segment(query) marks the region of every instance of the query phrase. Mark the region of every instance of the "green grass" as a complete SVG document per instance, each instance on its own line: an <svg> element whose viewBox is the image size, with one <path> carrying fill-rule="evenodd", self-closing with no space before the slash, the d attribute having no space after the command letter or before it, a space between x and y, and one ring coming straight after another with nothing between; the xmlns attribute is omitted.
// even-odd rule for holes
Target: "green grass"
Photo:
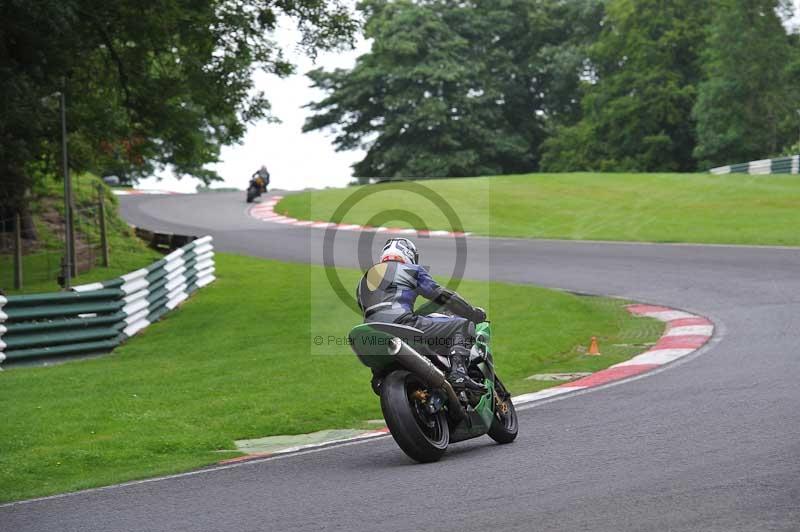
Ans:
<svg viewBox="0 0 800 532"><path fill-rule="evenodd" d="M323 355L312 349L312 335L345 335L360 318L344 308L331 292L317 289L323 282L322 268L218 254L218 281L200 291L177 311L155 324L108 356L44 368L18 368L0 373L0 404L4 413L0 431L0 500L7 501L68 491L191 469L234 456L234 440L360 426L366 420L380 417L379 401L370 390L368 369L360 365L346 346L328 348ZM464 282L459 290L467 297L487 305L492 322L497 369L516 394L544 388L547 384L523 379L536 372L597 370L632 356L658 337L662 326L653 320L630 317L619 300L585 297L535 287L493 283ZM593 334L599 337L604 355L590 358L581 354ZM346 286L354 286L359 275L355 270L340 270ZM309 290L314 285L316 298L310 299Z"/></svg>
<svg viewBox="0 0 800 532"><path fill-rule="evenodd" d="M73 285L110 279L142 267L160 258L160 253L147 247L143 241L136 237L118 213L118 199L100 179L90 174L83 174L75 178L73 190L76 207L76 219L84 240L98 247L97 257L98 265L100 260L99 244L100 238L99 229L93 218L98 195L97 187L102 185L106 206L110 261L108 267L97 266L73 279ZM31 208L39 239L39 250L23 257L23 286L21 290L13 290L13 258L8 255L0 255L0 288L8 294L32 293L61 290L56 280L60 267L60 262L64 252L62 239L54 232L53 219L63 220L63 193L61 181L46 180L39 183L32 193Z"/></svg>
<svg viewBox="0 0 800 532"><path fill-rule="evenodd" d="M790 175L752 176L747 175L671 174L579 174L543 174L421 181L417 182L443 196L459 215L466 230L482 235L561 239L783 245L800 245L800 176ZM403 209L417 214L432 229L450 229L450 224L433 203L414 194L394 189L394 185L372 185L377 192L355 205L342 221L346 223L365 223L375 214L388 209ZM277 211L302 219L329 220L336 208L360 187L291 194L279 203ZM393 222L387 225L411 227L408 223Z"/></svg>

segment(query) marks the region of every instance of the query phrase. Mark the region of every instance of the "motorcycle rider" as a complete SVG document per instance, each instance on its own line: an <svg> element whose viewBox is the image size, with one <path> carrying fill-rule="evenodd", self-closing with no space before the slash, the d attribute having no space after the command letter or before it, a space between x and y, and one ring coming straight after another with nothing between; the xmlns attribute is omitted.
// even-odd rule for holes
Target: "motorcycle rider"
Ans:
<svg viewBox="0 0 800 532"><path fill-rule="evenodd" d="M365 323L373 322L394 323L410 326L423 331L425 341L438 346L445 345L449 348L448 354L451 364L451 370L447 378L455 390L469 390L483 393L487 390L484 385L471 379L467 372L467 362L475 334L475 324L487 320L483 309L471 305L456 293L439 285L419 263L419 255L413 242L406 238L392 238L387 241L383 248L380 263L373 266L364 274L357 288L357 299L364 316ZM444 307L458 316L426 316L425 307L432 309ZM418 295L431 301L418 312L414 312L414 303ZM382 375L374 374L373 379L373 389L377 394Z"/></svg>
<svg viewBox="0 0 800 532"><path fill-rule="evenodd" d="M259 185L262 193L265 193L270 181L270 174L264 164L251 176L251 179L260 179Z"/></svg>

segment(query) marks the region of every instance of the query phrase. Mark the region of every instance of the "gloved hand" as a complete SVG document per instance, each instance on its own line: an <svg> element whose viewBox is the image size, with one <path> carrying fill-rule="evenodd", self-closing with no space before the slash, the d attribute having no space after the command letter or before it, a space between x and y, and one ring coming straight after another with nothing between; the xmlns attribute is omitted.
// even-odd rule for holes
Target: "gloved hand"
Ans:
<svg viewBox="0 0 800 532"><path fill-rule="evenodd" d="M475 323L481 323L486 321L487 317L486 313L484 309L480 307L474 307L471 319Z"/></svg>

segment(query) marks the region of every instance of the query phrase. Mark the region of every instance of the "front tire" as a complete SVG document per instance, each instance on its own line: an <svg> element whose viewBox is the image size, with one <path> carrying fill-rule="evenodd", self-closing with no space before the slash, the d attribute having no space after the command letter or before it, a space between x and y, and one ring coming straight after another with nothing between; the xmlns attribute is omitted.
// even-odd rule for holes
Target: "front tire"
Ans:
<svg viewBox="0 0 800 532"><path fill-rule="evenodd" d="M247 191L246 202L248 203L252 203L255 198L259 195L257 190L252 187L249 187Z"/></svg>
<svg viewBox="0 0 800 532"><path fill-rule="evenodd" d="M496 377L495 384L495 392L500 400L500 404L495 403L494 416L488 435L499 444L511 443L517 437L518 431L517 415L510 395L505 388L500 379Z"/></svg>
<svg viewBox="0 0 800 532"><path fill-rule="evenodd" d="M418 377L405 370L397 370L388 375L381 386L381 407L383 415L392 436L400 448L413 460L423 463L437 462L447 449L449 442L449 429L445 412L442 410L432 415L422 410L420 401L411 396L415 391L427 389Z"/></svg>

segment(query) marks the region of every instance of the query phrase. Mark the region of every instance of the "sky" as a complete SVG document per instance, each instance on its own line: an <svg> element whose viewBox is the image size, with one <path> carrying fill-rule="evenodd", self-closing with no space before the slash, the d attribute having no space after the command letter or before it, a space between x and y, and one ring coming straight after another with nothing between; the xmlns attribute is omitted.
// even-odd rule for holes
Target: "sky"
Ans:
<svg viewBox="0 0 800 532"><path fill-rule="evenodd" d="M369 51L369 43L360 38L352 51L320 53L314 63L295 47L301 36L292 21L283 19L273 38L296 66L296 74L283 79L258 71L254 78L255 86L266 94L272 106L272 113L281 123L258 122L249 126L247 133L241 144L222 148L220 163L212 166L223 179L223 183L215 182L211 187L232 187L245 189L252 174L263 164L267 167L271 175L270 188L294 190L306 188L342 187L352 181L352 164L364 157L364 151L336 152L332 142L333 135L329 132L302 133L302 126L310 111L302 107L313 101L318 101L325 96L325 92L311 88L311 80L304 74L320 66L328 69L353 67L358 56ZM160 180L156 178L141 180L137 188L169 190L179 192L194 192L199 181L191 178L176 179L168 172L162 172Z"/></svg>
<svg viewBox="0 0 800 532"><path fill-rule="evenodd" d="M297 67L294 75L284 78L259 72L254 77L256 87L265 92L271 102L273 115L280 119L281 123L258 122L250 125L242 143L222 148L221 162L212 166L224 180L211 186L245 189L252 173L262 165L266 165L271 175L270 188L293 190L308 188L343 187L352 180L352 164L364 157L362 150L335 152L330 131L302 133L302 125L310 112L302 106L324 98L324 92L311 88L305 73L315 68L351 68L359 55L369 52L370 43L362 39L356 42L354 51L320 53L314 63L295 47L301 36L291 20L283 19L273 38ZM179 192L194 192L199 181L191 178L177 179L168 172L162 172L160 176L140 181L139 188L168 190ZM800 0L794 0L796 16L786 24L797 31L800 27Z"/></svg>

